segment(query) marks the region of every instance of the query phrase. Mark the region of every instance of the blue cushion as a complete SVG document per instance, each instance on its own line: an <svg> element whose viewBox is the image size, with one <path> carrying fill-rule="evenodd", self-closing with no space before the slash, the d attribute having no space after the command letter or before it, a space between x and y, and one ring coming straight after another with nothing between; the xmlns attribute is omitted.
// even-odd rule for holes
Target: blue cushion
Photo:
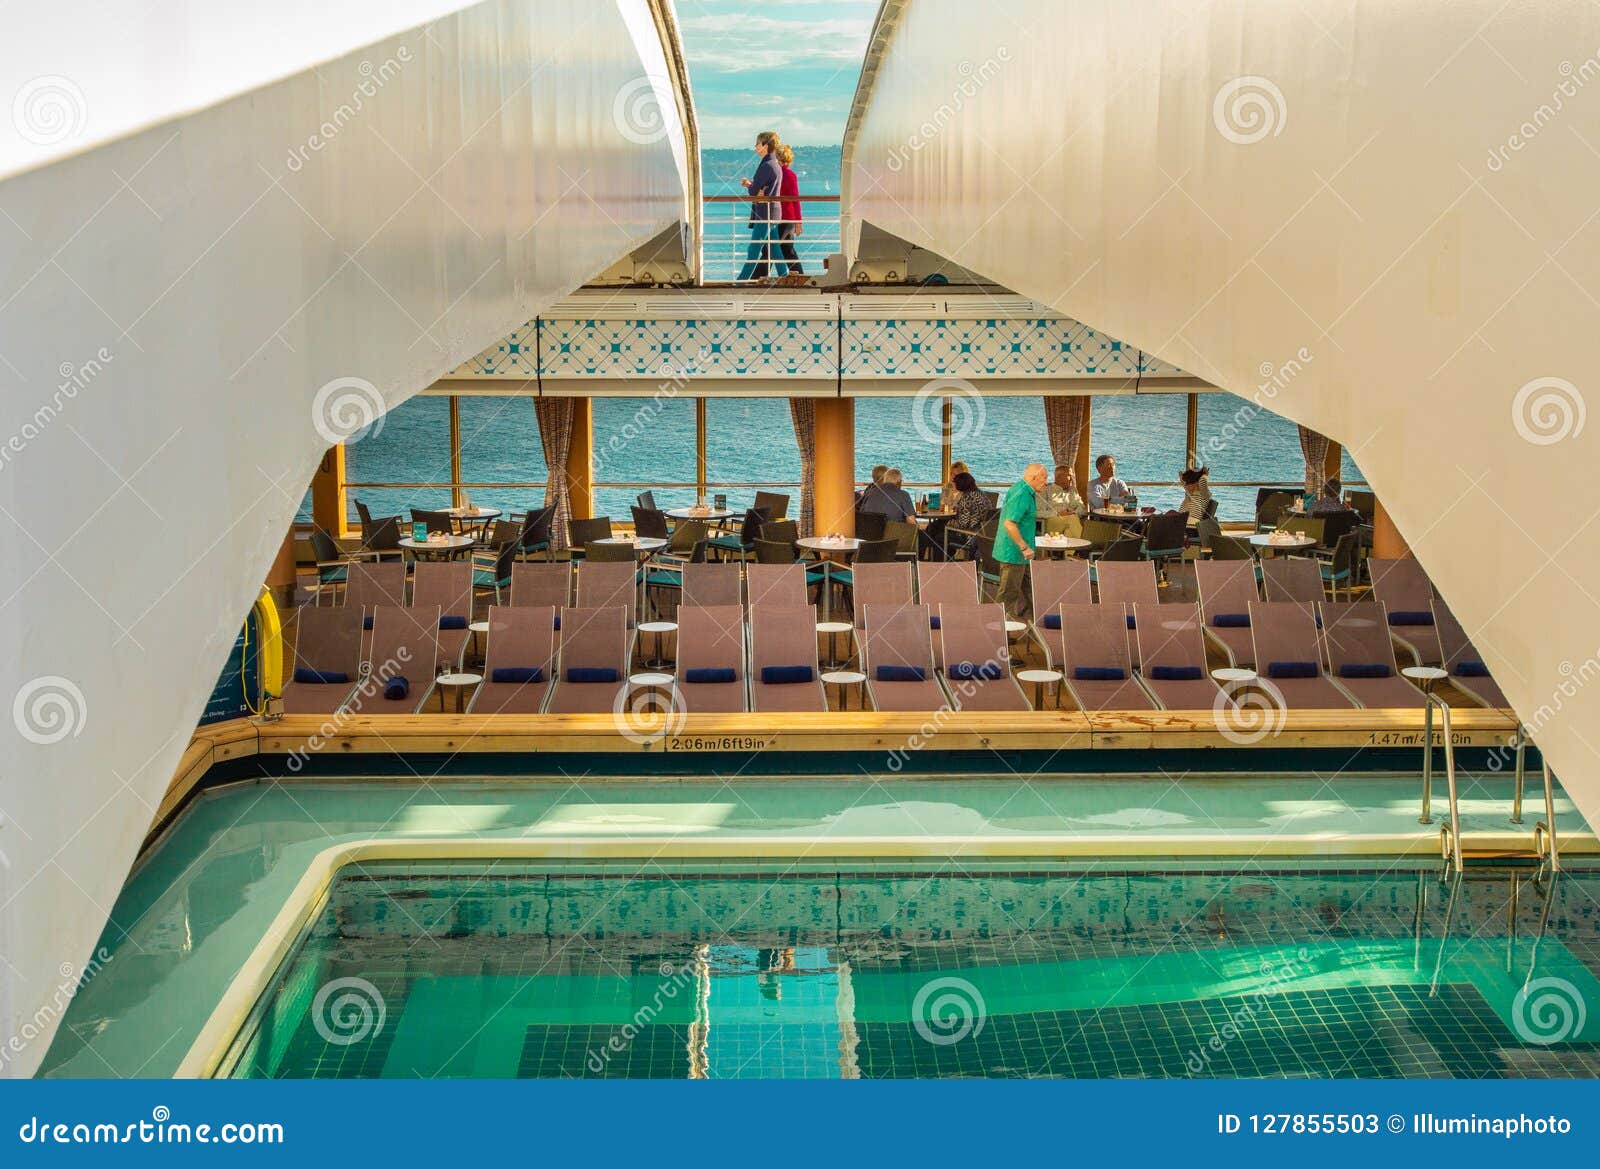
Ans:
<svg viewBox="0 0 1600 1169"><path fill-rule="evenodd" d="M1204 671L1198 666L1158 666L1151 667L1150 676L1153 680L1170 681L1190 681L1201 680L1204 676Z"/></svg>
<svg viewBox="0 0 1600 1169"><path fill-rule="evenodd" d="M297 667L294 672L293 680L297 683L312 684L336 684L343 683L348 684L349 680L348 674L344 672L325 671L304 667Z"/></svg>
<svg viewBox="0 0 1600 1169"><path fill-rule="evenodd" d="M737 681L737 673L735 669L730 667L720 667L714 668L705 667L701 668L691 668L685 671L685 681L692 684L731 683Z"/></svg>
<svg viewBox="0 0 1600 1169"><path fill-rule="evenodd" d="M1001 678L1005 675L998 663L992 662L977 663L969 662L955 662L946 667L949 678L962 680L977 679L993 681Z"/></svg>
<svg viewBox="0 0 1600 1169"><path fill-rule="evenodd" d="M1062 626L1060 613L1050 613L1043 616L1041 624L1043 628L1055 630L1059 630Z"/></svg>
<svg viewBox="0 0 1600 1169"><path fill-rule="evenodd" d="M561 617L558 612L554 617L553 629L557 631L561 630Z"/></svg>
<svg viewBox="0 0 1600 1169"><path fill-rule="evenodd" d="M538 683L544 681L544 670L539 667L504 667L493 669L491 678L494 683L513 684Z"/></svg>
<svg viewBox="0 0 1600 1169"><path fill-rule="evenodd" d="M1115 681L1126 680L1127 675L1123 669L1114 667L1085 667L1081 666L1074 669L1074 679L1086 681Z"/></svg>
<svg viewBox="0 0 1600 1169"><path fill-rule="evenodd" d="M1489 677L1489 671L1485 663L1480 660L1470 659L1461 659L1454 665L1453 672L1456 676L1471 677Z"/></svg>
<svg viewBox="0 0 1600 1169"><path fill-rule="evenodd" d="M926 680L926 674L924 668L920 666L902 665L878 665L875 670L875 680L882 682L921 682Z"/></svg>
<svg viewBox="0 0 1600 1169"><path fill-rule="evenodd" d="M797 684L813 682L815 675L813 668L808 665L793 665L789 666L766 666L761 669L761 681L766 684Z"/></svg>
<svg viewBox="0 0 1600 1169"><path fill-rule="evenodd" d="M1388 621L1391 626L1430 626L1434 624L1433 614L1429 611L1393 611L1388 614Z"/></svg>
<svg viewBox="0 0 1600 1169"><path fill-rule="evenodd" d="M1224 628L1248 628L1251 624L1249 612L1241 613L1218 613L1213 616L1211 623L1213 627Z"/></svg>
<svg viewBox="0 0 1600 1169"><path fill-rule="evenodd" d="M386 700L400 700L406 698L409 694L409 681L403 676L396 675L388 679L385 685L383 695Z"/></svg>
<svg viewBox="0 0 1600 1169"><path fill-rule="evenodd" d="M936 615L930 615L929 623L931 629L941 629L941 624L940 617Z"/></svg>
<svg viewBox="0 0 1600 1169"><path fill-rule="evenodd" d="M1126 615L1126 628L1130 630L1136 629L1136 619L1134 614L1130 613Z"/></svg>
<svg viewBox="0 0 1600 1169"><path fill-rule="evenodd" d="M566 670L566 681L570 683L616 683L619 679L618 671L612 668L594 667L571 667Z"/></svg>
<svg viewBox="0 0 1600 1169"><path fill-rule="evenodd" d="M465 630L468 626L468 621L465 616L457 615L441 615L438 626L439 630Z"/></svg>
<svg viewBox="0 0 1600 1169"><path fill-rule="evenodd" d="M1361 679L1384 678L1390 677L1393 672L1390 666L1385 663L1345 663L1339 667L1339 676L1344 678Z"/></svg>
<svg viewBox="0 0 1600 1169"><path fill-rule="evenodd" d="M363 630L369 630L373 629L374 623L374 618L371 614L363 616Z"/></svg>
<svg viewBox="0 0 1600 1169"><path fill-rule="evenodd" d="M1319 667L1315 661L1274 661L1268 663L1267 677L1277 679L1291 679L1314 678L1319 676Z"/></svg>

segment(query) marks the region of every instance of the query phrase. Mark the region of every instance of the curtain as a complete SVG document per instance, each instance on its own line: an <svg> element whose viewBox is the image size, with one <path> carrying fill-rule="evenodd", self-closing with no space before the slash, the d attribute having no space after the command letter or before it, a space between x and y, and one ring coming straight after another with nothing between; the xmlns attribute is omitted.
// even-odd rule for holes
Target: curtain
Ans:
<svg viewBox="0 0 1600 1169"><path fill-rule="evenodd" d="M1321 487L1325 477L1325 465L1330 443L1327 437L1304 426L1298 426L1299 440L1304 459L1304 488L1306 492L1317 496L1321 495Z"/></svg>
<svg viewBox="0 0 1600 1169"><path fill-rule="evenodd" d="M569 549L569 523L571 516L570 485L566 469L571 445L575 398L540 398L533 400L542 450L548 470L545 506L556 505L551 530L552 547L556 550Z"/></svg>
<svg viewBox="0 0 1600 1169"><path fill-rule="evenodd" d="M1087 398L1081 395L1043 396L1046 429L1052 457L1056 466L1076 466L1080 436ZM1080 491L1086 490L1087 484L1079 484Z"/></svg>
<svg viewBox="0 0 1600 1169"><path fill-rule="evenodd" d="M802 536L813 536L815 523L816 420L815 401L809 398L790 398L789 405L801 462L801 492L799 516L799 531Z"/></svg>

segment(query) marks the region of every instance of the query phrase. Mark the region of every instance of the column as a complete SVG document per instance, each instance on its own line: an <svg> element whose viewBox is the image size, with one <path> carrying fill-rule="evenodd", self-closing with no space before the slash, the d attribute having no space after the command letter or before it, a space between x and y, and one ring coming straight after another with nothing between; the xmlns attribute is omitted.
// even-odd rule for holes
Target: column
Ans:
<svg viewBox="0 0 1600 1169"><path fill-rule="evenodd" d="M1089 482L1094 476L1092 465L1094 455L1091 449L1091 435L1092 397L1085 395L1078 439L1077 452L1074 469L1079 493L1086 496Z"/></svg>
<svg viewBox="0 0 1600 1169"><path fill-rule="evenodd" d="M854 534L854 400L849 398L818 398L816 402L816 439L815 530L818 535L833 533Z"/></svg>
<svg viewBox="0 0 1600 1169"><path fill-rule="evenodd" d="M292 523L269 570L264 584L270 591L280 611L286 614L292 610L295 598L296 573L295 532Z"/></svg>
<svg viewBox="0 0 1600 1169"><path fill-rule="evenodd" d="M352 534L347 521L346 488L346 448L342 443L331 447L326 451L313 477L311 486L312 498L312 517L314 525L337 540Z"/></svg>
<svg viewBox="0 0 1600 1169"><path fill-rule="evenodd" d="M592 398L576 398L574 402L572 429L566 472L569 484L571 519L593 518L594 514L593 446L594 442Z"/></svg>
<svg viewBox="0 0 1600 1169"><path fill-rule="evenodd" d="M1375 501L1374 510L1372 556L1382 559L1394 559L1411 557L1413 555L1408 545L1388 514L1380 499Z"/></svg>

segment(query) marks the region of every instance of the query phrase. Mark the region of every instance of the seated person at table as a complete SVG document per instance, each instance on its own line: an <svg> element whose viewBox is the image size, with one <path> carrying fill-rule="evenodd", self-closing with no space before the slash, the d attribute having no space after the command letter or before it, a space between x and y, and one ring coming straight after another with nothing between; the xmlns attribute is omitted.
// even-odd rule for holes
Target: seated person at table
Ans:
<svg viewBox="0 0 1600 1169"><path fill-rule="evenodd" d="M948 530L953 538L949 552L952 557L964 552L969 559L974 557L979 530L994 509L986 496L980 491L974 478L966 471L958 471L952 477L952 482L958 492L958 497L954 510L955 514L950 522ZM967 532L974 533L970 536L961 535Z"/></svg>
<svg viewBox="0 0 1600 1169"><path fill-rule="evenodd" d="M1336 477L1329 477L1323 483L1321 495L1311 504L1308 514L1312 516L1325 516L1348 510L1342 499L1342 481Z"/></svg>
<svg viewBox="0 0 1600 1169"><path fill-rule="evenodd" d="M1101 509L1112 503L1125 504L1132 494L1126 482L1116 476L1116 467L1114 457L1103 453L1095 462L1098 477L1089 482L1087 494L1087 503L1090 509Z"/></svg>
<svg viewBox="0 0 1600 1169"><path fill-rule="evenodd" d="M1084 501L1077 492L1074 471L1070 466L1057 465L1052 482L1046 484L1037 494L1037 516L1040 521L1071 514L1082 518L1085 513Z"/></svg>
<svg viewBox="0 0 1600 1169"><path fill-rule="evenodd" d="M1184 497L1177 510L1185 514L1189 523L1196 523L1205 516L1206 510L1212 499L1208 483L1209 467L1185 469L1180 475L1180 483L1184 490Z"/></svg>
<svg viewBox="0 0 1600 1169"><path fill-rule="evenodd" d="M874 482L863 492L860 508L863 512L884 514L888 519L907 520L915 515L915 505L910 495L902 488L903 476L899 468L887 468L881 482Z"/></svg>
<svg viewBox="0 0 1600 1169"><path fill-rule="evenodd" d="M941 493L941 509L954 511L962 494L962 490L957 483L958 476L965 473L970 477L970 468L963 460L956 460L951 463L949 481L943 487Z"/></svg>

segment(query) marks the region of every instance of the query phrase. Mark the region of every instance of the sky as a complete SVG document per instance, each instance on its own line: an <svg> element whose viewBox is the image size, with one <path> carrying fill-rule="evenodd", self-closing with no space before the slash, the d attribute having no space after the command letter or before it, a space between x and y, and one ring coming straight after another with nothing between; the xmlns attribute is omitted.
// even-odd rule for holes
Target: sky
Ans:
<svg viewBox="0 0 1600 1169"><path fill-rule="evenodd" d="M703 148L748 147L759 130L776 129L783 140L800 145L839 145L842 137L870 29L878 6L877 0L674 0L688 65Z"/></svg>

